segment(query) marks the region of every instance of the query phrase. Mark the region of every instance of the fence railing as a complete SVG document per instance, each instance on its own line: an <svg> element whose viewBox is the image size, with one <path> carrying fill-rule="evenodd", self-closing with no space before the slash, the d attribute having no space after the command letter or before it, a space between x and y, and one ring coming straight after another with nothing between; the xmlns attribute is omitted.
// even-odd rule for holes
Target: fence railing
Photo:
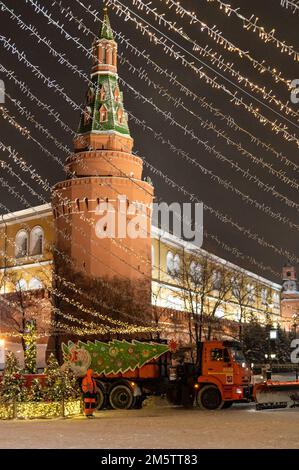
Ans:
<svg viewBox="0 0 299 470"><path fill-rule="evenodd" d="M0 403L0 419L35 419L65 417L69 417L82 414L83 409L82 398L74 399L49 402L44 401L38 402L21 402L13 401L2 403Z"/></svg>

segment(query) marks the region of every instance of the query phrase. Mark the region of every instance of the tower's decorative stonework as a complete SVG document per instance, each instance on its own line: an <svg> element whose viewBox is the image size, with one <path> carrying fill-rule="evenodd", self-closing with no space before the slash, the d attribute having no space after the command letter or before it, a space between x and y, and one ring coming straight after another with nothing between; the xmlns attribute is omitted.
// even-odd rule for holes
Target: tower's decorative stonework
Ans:
<svg viewBox="0 0 299 470"><path fill-rule="evenodd" d="M294 325L299 324L299 285L296 270L294 266L293 267L291 263L287 263L283 268L282 275L282 280L281 305L281 316L283 321L283 325L290 330Z"/></svg>
<svg viewBox="0 0 299 470"><path fill-rule="evenodd" d="M150 286L151 270L151 244L150 233L151 209L153 198L153 186L142 180L143 160L132 154L133 142L128 125L128 117L123 105L123 95L118 85L117 64L117 45L114 39L107 11L105 8L99 39L93 45L93 61L89 86L80 120L78 132L74 142L74 153L67 159L66 167L74 176L54 186L53 208L56 232L56 247L73 259L77 270L94 277L105 276L111 277L118 276L129 279L147 279ZM143 237L131 238L125 231L124 222L134 224L138 211L144 213L145 225L137 223L137 232L141 225L146 228L141 230ZM102 221L114 212L116 237L109 236L110 225ZM108 210L102 210L106 203Z"/></svg>

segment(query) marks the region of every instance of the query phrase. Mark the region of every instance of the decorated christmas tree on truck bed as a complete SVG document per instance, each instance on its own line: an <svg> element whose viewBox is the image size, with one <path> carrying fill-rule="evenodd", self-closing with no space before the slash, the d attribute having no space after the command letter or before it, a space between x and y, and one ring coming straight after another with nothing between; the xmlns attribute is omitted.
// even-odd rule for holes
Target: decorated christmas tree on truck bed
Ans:
<svg viewBox="0 0 299 470"><path fill-rule="evenodd" d="M84 375L89 367L95 372L99 374L103 373L107 375L109 374L124 373L130 370L132 371L141 367L152 360L157 358L169 350L168 345L148 342L141 342L134 340L131 342L116 340L111 341L107 343L101 342L96 340L94 343L89 341L86 343L82 342L74 343L70 341L66 344L62 344L62 348L65 364L71 368L77 375Z"/></svg>

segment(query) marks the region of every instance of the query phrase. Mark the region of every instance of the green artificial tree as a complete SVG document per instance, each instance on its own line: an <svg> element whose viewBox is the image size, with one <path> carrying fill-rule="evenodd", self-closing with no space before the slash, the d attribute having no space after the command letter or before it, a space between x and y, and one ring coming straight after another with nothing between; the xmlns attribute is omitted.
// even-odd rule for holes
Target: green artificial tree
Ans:
<svg viewBox="0 0 299 470"><path fill-rule="evenodd" d="M73 371L69 368L64 368L61 373L62 374L63 396L66 400L80 397L81 393L81 392L77 378Z"/></svg>
<svg viewBox="0 0 299 470"><path fill-rule="evenodd" d="M31 401L35 402L39 402L43 401L43 389L40 381L38 378L34 378L32 381L28 396L28 399Z"/></svg>
<svg viewBox="0 0 299 470"><path fill-rule="evenodd" d="M32 374L36 373L36 359L37 355L36 336L36 322L33 320L26 320L25 324L25 328L23 336L24 348L24 368L26 373Z"/></svg>
<svg viewBox="0 0 299 470"><path fill-rule="evenodd" d="M25 386L24 387L24 382L16 355L12 352L8 351L6 355L5 367L1 384L0 393L0 398L2 402L18 401L22 401L26 400L27 394L27 390Z"/></svg>
<svg viewBox="0 0 299 470"><path fill-rule="evenodd" d="M45 398L50 401L60 401L63 397L63 379L61 370L57 360L53 354L51 354L48 359L47 364L47 368L45 369L45 373L47 377L45 384Z"/></svg>

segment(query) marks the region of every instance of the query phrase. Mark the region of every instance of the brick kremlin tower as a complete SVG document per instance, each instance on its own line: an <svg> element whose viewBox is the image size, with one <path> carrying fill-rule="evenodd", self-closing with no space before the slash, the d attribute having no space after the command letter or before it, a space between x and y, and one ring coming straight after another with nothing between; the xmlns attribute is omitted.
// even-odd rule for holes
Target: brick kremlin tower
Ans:
<svg viewBox="0 0 299 470"><path fill-rule="evenodd" d="M74 173L72 177L55 185L52 203L56 235L56 247L73 259L73 269L91 277L119 277L131 280L147 280L150 288L151 268L151 210L153 199L153 186L142 180L143 163L140 158L132 154L133 142L128 125L128 119L123 102L123 95L119 88L117 69L117 49L106 8L105 7L100 35L93 45L93 61L90 80L76 138L74 140L74 153L66 160L66 170ZM132 232L128 232L128 223L135 234L138 230L143 236L132 237ZM110 235L111 229L115 236Z"/></svg>

